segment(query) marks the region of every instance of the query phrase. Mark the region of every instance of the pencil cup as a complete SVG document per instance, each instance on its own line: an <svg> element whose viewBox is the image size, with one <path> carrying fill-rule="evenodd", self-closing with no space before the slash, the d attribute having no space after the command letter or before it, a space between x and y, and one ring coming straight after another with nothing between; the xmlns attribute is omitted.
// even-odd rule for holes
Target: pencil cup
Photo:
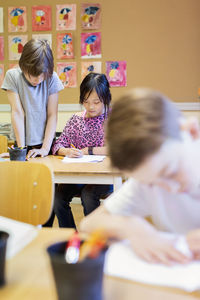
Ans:
<svg viewBox="0 0 200 300"><path fill-rule="evenodd" d="M0 287L4 285L5 283L5 266L6 254L6 250L7 240L9 236L10 235L6 232L2 231L0 231Z"/></svg>
<svg viewBox="0 0 200 300"><path fill-rule="evenodd" d="M70 264L65 261L65 254L66 242L62 242L60 243L54 244L47 248L47 251L49 255L51 264L56 286L58 297L59 300L73 299L74 300L102 300L102 289L103 273L104 261L106 250L103 250L97 258L87 258L80 262L74 264Z"/></svg>
<svg viewBox="0 0 200 300"><path fill-rule="evenodd" d="M15 147L17 148L10 148L9 151L10 156L10 160L15 161L24 161L26 160L27 148L19 148Z"/></svg>

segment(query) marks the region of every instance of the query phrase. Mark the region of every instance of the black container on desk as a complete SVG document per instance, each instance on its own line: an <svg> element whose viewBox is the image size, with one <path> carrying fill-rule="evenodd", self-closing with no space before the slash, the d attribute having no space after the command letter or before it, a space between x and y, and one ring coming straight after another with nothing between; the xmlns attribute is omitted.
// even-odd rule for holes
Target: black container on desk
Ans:
<svg viewBox="0 0 200 300"><path fill-rule="evenodd" d="M103 250L97 258L87 258L80 262L74 264L70 264L65 261L65 256L66 242L61 242L52 245L46 249L49 255L57 290L59 300L102 300L102 292L103 272L104 262L106 250Z"/></svg>
<svg viewBox="0 0 200 300"><path fill-rule="evenodd" d="M0 231L0 287L4 285L5 283L5 273L6 257L6 252L7 240L9 236L10 235L6 232L2 231Z"/></svg>
<svg viewBox="0 0 200 300"><path fill-rule="evenodd" d="M21 149L21 148L16 147L14 148L10 148L9 151L10 156L10 160L15 161L25 161L26 159L27 149L26 147Z"/></svg>

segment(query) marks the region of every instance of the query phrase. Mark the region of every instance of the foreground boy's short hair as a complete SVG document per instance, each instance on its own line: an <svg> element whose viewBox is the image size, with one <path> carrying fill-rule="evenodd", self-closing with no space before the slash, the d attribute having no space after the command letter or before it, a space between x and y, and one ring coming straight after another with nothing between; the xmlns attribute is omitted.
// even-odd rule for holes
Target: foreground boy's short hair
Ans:
<svg viewBox="0 0 200 300"><path fill-rule="evenodd" d="M114 103L110 117L107 126L107 136L108 150L111 160L113 166L125 171L132 171L144 161L149 156L156 152L167 139L181 139L179 124L180 113L174 104L163 95L158 92L148 89L141 89L137 88L130 91Z"/></svg>

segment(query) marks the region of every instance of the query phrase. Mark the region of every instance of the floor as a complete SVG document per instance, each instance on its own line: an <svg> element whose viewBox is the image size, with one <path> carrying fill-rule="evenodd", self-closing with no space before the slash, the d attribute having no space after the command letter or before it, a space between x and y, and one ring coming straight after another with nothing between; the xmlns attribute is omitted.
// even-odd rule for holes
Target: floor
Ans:
<svg viewBox="0 0 200 300"><path fill-rule="evenodd" d="M79 225L81 220L84 216L83 213L83 209L81 204L79 203L71 203L71 206L73 214L77 228L78 229L79 229ZM53 225L53 227L59 227L58 224L57 218L56 217Z"/></svg>

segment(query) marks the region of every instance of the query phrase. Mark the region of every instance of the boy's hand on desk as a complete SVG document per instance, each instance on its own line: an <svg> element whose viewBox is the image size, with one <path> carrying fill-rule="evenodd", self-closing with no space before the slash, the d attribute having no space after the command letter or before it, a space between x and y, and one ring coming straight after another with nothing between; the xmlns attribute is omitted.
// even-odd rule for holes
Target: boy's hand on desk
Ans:
<svg viewBox="0 0 200 300"><path fill-rule="evenodd" d="M48 151L46 149L42 148L38 149L31 149L28 153L26 157L28 161L29 158L35 158L33 157L39 156L43 157L48 155Z"/></svg>
<svg viewBox="0 0 200 300"><path fill-rule="evenodd" d="M177 250L174 245L174 241L166 239L166 238L161 236L157 230L151 225L144 220L139 218L134 221L135 222L133 230L129 239L133 248L135 253L141 258L146 261L150 263L159 263L167 265L173 265L173 263L179 263L183 264L189 262L191 258L189 258Z"/></svg>
<svg viewBox="0 0 200 300"><path fill-rule="evenodd" d="M200 229L195 229L197 230L190 231L186 236L186 238L189 248L192 252L195 259L200 259Z"/></svg>

